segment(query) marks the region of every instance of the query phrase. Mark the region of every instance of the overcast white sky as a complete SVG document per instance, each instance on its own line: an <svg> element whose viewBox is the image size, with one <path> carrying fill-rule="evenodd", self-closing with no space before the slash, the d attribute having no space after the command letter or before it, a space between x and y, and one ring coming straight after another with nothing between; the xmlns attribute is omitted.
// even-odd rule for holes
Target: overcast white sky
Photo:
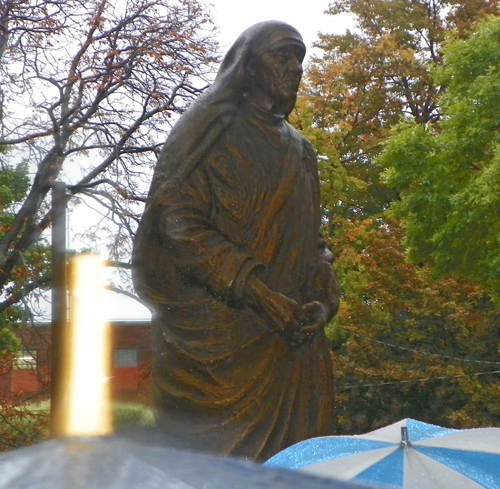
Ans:
<svg viewBox="0 0 500 489"><path fill-rule="evenodd" d="M312 44L317 38L318 31L326 33L337 33L344 32L349 23L349 17L344 15L334 17L323 13L328 9L329 0L306 0L302 2L295 0L205 0L205 4L212 4L211 12L215 23L219 26L220 34L220 43L224 52L247 27L264 20L281 20L290 24L299 30L309 51Z"/></svg>

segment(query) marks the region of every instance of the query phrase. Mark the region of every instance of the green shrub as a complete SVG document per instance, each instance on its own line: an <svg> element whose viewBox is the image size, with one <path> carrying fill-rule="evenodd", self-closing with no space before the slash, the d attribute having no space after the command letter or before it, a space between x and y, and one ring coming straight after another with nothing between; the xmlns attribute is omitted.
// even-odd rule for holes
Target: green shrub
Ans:
<svg viewBox="0 0 500 489"><path fill-rule="evenodd" d="M150 408L141 404L120 402L121 403L115 402L112 407L115 432L125 428L138 428L153 427L155 424L153 413Z"/></svg>

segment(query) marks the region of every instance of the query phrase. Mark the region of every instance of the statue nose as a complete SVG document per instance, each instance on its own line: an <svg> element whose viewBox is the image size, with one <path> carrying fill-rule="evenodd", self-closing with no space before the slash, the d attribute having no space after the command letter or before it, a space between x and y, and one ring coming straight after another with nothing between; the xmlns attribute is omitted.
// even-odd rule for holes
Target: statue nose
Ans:
<svg viewBox="0 0 500 489"><path fill-rule="evenodd" d="M296 72L302 74L303 70L301 62L294 56L291 56L288 61L288 69L291 71Z"/></svg>

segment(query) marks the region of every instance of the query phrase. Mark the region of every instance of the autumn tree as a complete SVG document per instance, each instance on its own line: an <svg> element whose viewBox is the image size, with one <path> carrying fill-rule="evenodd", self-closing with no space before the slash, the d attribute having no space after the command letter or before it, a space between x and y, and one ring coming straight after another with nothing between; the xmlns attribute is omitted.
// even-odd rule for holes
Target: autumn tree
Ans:
<svg viewBox="0 0 500 489"><path fill-rule="evenodd" d="M337 252L336 269L343 282L343 300L340 311L330 328L335 347L336 385L336 414L339 433L362 433L408 417L436 424L458 428L500 425L500 412L497 401L500 391L500 363L497 356L500 343L500 313L486 293L476 283L456 277L433 281L430 269L407 262L402 242L403 231L395 220L382 224L375 219L345 223L342 239L336 239L334 243Z"/></svg>
<svg viewBox="0 0 500 489"><path fill-rule="evenodd" d="M39 242L51 221L51 208L47 199L53 181L61 179L67 182L69 195L92 198L112 224L108 237L110 259L128 261L130 244L156 156L173 120L205 86L215 60L216 47L211 20L196 0L130 0L126 2L98 0L0 0L0 92L1 114L0 146L9 146L11 161L27 161L30 173L30 184L26 194L0 235L0 312L4 311L28 293L49 282L51 273L31 269L25 255ZM26 267L24 275L28 280L18 281L14 271Z"/></svg>
<svg viewBox="0 0 500 489"><path fill-rule="evenodd" d="M327 14L333 16L343 13L352 14L356 27L341 34L320 34L316 46L322 50L322 55L313 59L306 73L303 92L296 116L297 125L307 131L323 159L322 166L325 183L324 196L332 217L342 215L350 218L371 216L385 209L397 196L397 191L381 184L379 177L380 169L372 163L393 126L404 118L423 123L437 121L441 114L435 100L444 87L430 75L431 68L442 63L441 48L446 32L456 28L460 33L484 15L497 12L500 1L466 0L338 0L331 2ZM332 177L340 183L328 192Z"/></svg>
<svg viewBox="0 0 500 489"><path fill-rule="evenodd" d="M446 84L448 91L438 100L444 117L438 128L432 125L420 126L411 123L400 126L387 143L379 162L388 168L384 176L388 183L401 189L401 200L392 207L392 213L402 220L406 233L405 241L411 261L428 263L441 277L456 273L479 282L500 302L500 226L498 221L500 173L500 99L498 92L500 77L500 19L492 16L480 23L466 40L453 36L443 49L444 65L435 74L436 83Z"/></svg>
<svg viewBox="0 0 500 489"><path fill-rule="evenodd" d="M498 311L487 294L473 282L453 276L436 281L431 270L421 263L411 264L405 261L404 231L396 218L387 215L388 206L398 199L401 188L398 181L381 181L382 166L375 162L392 131L401 121L412 121L413 128L439 126L443 117L438 98L446 91L449 80L433 78L432 70L443 63L443 46L447 33L453 30L460 39L467 37L468 29L484 16L496 13L500 2L457 0L338 0L331 3L328 14L350 13L354 18L356 28L339 35L321 34L317 45L324 53L313 59L306 72L302 96L293 117L296 124L311 141L319 155L325 230L337 259L335 264L343 292L341 312L327 330L335 349L338 428L341 433L364 432L408 416L457 428L500 423L493 401L499 393L495 352L498 346ZM408 147L403 141L398 147L402 155ZM423 202L418 212L427 212ZM405 174L410 182L411 170Z"/></svg>

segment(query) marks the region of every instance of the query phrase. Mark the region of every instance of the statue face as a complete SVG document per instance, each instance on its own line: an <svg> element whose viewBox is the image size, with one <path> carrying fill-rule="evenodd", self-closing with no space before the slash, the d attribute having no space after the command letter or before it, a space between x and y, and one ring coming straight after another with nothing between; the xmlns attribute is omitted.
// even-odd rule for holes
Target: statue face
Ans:
<svg viewBox="0 0 500 489"><path fill-rule="evenodd" d="M251 65L250 72L253 79L254 86L264 95L275 101L295 101L300 80L303 72L302 63L304 56L304 50L300 45L293 43L287 43L273 48L266 51L255 59Z"/></svg>

